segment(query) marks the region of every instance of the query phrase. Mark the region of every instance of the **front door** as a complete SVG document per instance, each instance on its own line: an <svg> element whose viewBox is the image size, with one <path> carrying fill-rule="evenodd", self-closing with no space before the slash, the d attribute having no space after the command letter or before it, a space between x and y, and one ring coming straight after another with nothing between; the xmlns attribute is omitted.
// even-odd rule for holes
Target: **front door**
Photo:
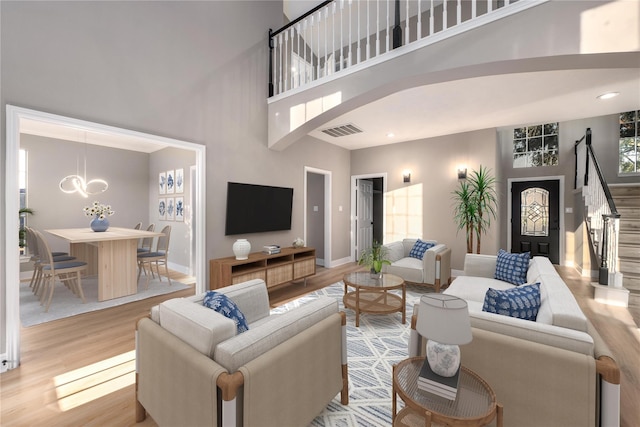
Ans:
<svg viewBox="0 0 640 427"><path fill-rule="evenodd" d="M511 252L520 253L529 251L532 256L547 256L553 264L559 264L559 180L538 180L532 181L512 182L511 224L512 230Z"/></svg>

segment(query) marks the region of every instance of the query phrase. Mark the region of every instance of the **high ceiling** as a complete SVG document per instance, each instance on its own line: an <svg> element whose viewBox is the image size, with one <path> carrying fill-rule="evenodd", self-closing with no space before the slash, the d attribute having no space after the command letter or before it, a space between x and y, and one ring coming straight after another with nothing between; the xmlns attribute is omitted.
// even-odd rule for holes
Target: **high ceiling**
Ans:
<svg viewBox="0 0 640 427"><path fill-rule="evenodd" d="M310 133L314 137L351 150L483 129L572 120L618 113L640 108L640 68L624 69L601 69L539 72L489 76L418 87L401 91L353 110L321 126ZM351 123L364 132L336 138L326 134L321 130ZM619 92L619 96L605 100L596 98L601 94L612 91Z"/></svg>

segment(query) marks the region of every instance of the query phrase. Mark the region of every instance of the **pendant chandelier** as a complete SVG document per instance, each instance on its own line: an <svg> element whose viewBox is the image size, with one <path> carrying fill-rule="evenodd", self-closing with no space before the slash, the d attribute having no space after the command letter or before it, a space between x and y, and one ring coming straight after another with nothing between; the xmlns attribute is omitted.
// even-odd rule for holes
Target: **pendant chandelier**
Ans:
<svg viewBox="0 0 640 427"><path fill-rule="evenodd" d="M108 189L108 183L102 179L92 179L87 182L86 175L87 177L86 169L87 157L86 153L87 151L86 132L85 135L85 144L84 167L84 176L79 175L79 159L77 159L76 175L69 175L65 177L60 181L59 186L60 190L66 193L79 193L82 197L86 198L90 195L98 194L104 192Z"/></svg>

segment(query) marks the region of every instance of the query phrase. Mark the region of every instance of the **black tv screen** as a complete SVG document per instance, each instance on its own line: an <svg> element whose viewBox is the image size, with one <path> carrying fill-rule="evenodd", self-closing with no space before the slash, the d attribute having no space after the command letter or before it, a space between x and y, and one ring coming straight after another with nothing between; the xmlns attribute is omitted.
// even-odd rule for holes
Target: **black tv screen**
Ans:
<svg viewBox="0 0 640 427"><path fill-rule="evenodd" d="M291 230L293 188L278 187L228 182L227 195L226 220L225 235L231 235L286 230Z"/></svg>

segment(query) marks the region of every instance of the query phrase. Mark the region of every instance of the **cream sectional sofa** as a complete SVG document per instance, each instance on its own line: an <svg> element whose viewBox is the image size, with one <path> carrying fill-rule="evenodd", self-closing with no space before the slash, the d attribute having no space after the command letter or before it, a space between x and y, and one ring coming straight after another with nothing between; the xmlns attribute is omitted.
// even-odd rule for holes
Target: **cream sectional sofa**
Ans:
<svg viewBox="0 0 640 427"><path fill-rule="evenodd" d="M168 300L153 308L150 317L141 319L136 328L136 418L139 423L149 413L159 426L301 426L308 425L339 392L343 404L348 404L348 383L346 355L346 318L333 298L320 298L284 313L271 315L266 284L261 279L251 281L215 290L228 296L244 315L249 325L249 331L237 334L234 321L202 305L204 294Z"/></svg>
<svg viewBox="0 0 640 427"><path fill-rule="evenodd" d="M422 240L428 243L432 243L434 246L426 250L422 260L408 256L411 250L418 239L404 239L401 241L394 242L383 245L387 250L386 258L392 263L389 265L384 265L382 271L385 273L391 273L403 278L407 282L430 285L435 287L436 292L440 292L441 287L444 287L450 283L451 279L451 249L447 248L445 244L439 244L434 240Z"/></svg>
<svg viewBox="0 0 640 427"><path fill-rule="evenodd" d="M482 311L487 288L502 290L516 287L512 284L494 279L497 256L466 254L463 275L456 278L444 293L454 295L467 300L474 341L461 347L463 365L477 372L491 385L504 409L504 426L619 426L620 372L607 346L581 310L571 292L547 258L535 257L530 261L527 273L527 284L540 282L541 303L536 322ZM412 326L409 355L424 354L424 341ZM412 325L415 325L417 312L416 306Z"/></svg>

